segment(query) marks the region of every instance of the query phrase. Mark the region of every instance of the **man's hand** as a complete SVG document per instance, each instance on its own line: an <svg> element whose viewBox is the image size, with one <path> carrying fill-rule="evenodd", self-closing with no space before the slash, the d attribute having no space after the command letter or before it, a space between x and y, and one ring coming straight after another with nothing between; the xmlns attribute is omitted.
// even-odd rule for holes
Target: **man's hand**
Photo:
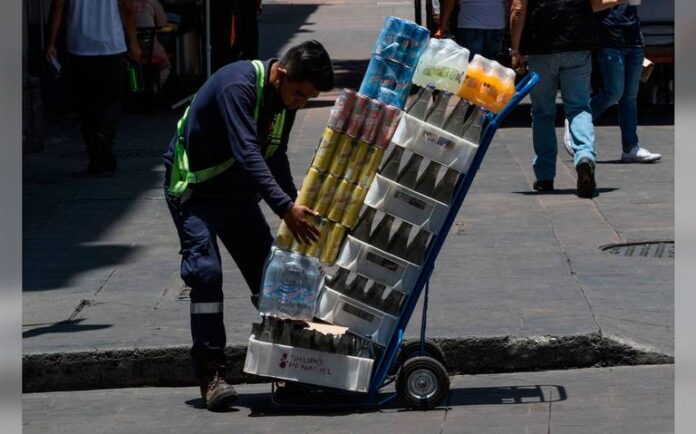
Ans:
<svg viewBox="0 0 696 434"><path fill-rule="evenodd" d="M131 44L128 48L128 57L132 60L136 62L140 62L142 54L142 51L138 43L135 44Z"/></svg>
<svg viewBox="0 0 696 434"><path fill-rule="evenodd" d="M440 23L439 29L435 32L434 37L438 39L442 38L450 32L449 25L449 24L444 21Z"/></svg>
<svg viewBox="0 0 696 434"><path fill-rule="evenodd" d="M299 205L294 205L283 215L283 220L298 241L304 244L310 244L317 241L320 237L320 233L316 227L309 221L317 217L317 213L305 206Z"/></svg>
<svg viewBox="0 0 696 434"><path fill-rule="evenodd" d="M57 51L55 47L56 46L50 45L46 48L45 53L45 57L48 62L52 62L52 58L56 58L57 56Z"/></svg>
<svg viewBox="0 0 696 434"><path fill-rule="evenodd" d="M520 75L525 73L526 72L526 68L524 60L524 57L518 52L513 52L511 55L511 61L512 67L515 71L516 73Z"/></svg>

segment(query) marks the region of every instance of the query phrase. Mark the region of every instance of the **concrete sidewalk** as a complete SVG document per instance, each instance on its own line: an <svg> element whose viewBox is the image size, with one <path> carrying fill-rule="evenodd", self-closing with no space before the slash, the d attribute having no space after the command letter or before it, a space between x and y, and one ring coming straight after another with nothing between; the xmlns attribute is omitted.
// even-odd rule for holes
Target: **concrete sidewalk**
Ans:
<svg viewBox="0 0 696 434"><path fill-rule="evenodd" d="M573 164L560 145L556 195L533 194L531 130L527 127L499 130L438 260L431 284L428 335L445 341L453 371L466 373L581 366L670 362L673 354L673 261L667 252L648 252L648 257L606 253L599 248L612 243L673 240L674 156L673 126L640 126L641 143L664 158L653 165L620 165L620 134L617 126L597 127L599 196L591 201L576 198ZM179 111L147 116L125 116L121 123L117 147L119 170L114 177L91 178L81 175L85 162L75 118L54 119L49 128L47 150L24 158L24 290L23 296L24 391L126 386L192 384L186 348L190 342L187 293L179 277L178 241L163 198L160 156L172 136ZM304 39L315 38L323 42L335 61L340 86L357 86L384 16L412 16L410 2L359 3L353 4L299 5L268 4L262 23L262 57L271 56ZM225 251L223 258L226 326L238 382L250 380L239 375L251 323L258 318L239 272ZM297 185L301 182L337 94L334 90L298 113L289 154ZM265 209L274 232L280 220ZM408 333L417 334L419 322L415 314Z"/></svg>
<svg viewBox="0 0 696 434"><path fill-rule="evenodd" d="M47 434L58 433L180 433L205 432L210 434L235 432L252 433L405 433L548 434L602 433L625 434L665 434L674 432L673 412L673 366L641 366L629 367L472 376L456 376L451 379L451 391L444 405L431 411L404 411L396 401L379 411L353 411L349 410L289 413L270 408L270 384L237 386L240 398L234 410L226 413L212 413L204 410L197 388L149 388L25 394L23 398L23 432Z"/></svg>

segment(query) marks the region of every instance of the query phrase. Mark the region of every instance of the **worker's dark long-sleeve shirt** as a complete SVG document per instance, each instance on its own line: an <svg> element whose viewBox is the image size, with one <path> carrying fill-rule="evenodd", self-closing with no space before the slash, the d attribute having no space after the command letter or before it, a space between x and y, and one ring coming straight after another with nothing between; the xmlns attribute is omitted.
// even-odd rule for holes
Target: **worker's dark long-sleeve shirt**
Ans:
<svg viewBox="0 0 696 434"><path fill-rule="evenodd" d="M232 157L236 160L230 169L208 181L188 186L196 197L256 197L259 193L277 215L282 216L296 199L297 193L292 177L287 156L287 144L295 116L295 110L287 110L285 124L280 145L274 155L266 161L263 157L268 146L274 116L284 109L281 98L268 83L271 65L276 59L264 61L266 83L258 121L253 120L257 95L255 70L250 61L234 62L219 69L200 89L190 107L185 132L187 153L191 172L218 165ZM171 166L173 151L176 141L176 135L164 157L166 168Z"/></svg>

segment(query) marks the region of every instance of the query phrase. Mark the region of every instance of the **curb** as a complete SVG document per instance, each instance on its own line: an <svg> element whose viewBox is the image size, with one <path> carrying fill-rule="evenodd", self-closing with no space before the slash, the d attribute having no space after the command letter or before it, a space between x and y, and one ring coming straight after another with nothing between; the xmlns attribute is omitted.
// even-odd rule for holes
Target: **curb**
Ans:
<svg viewBox="0 0 696 434"><path fill-rule="evenodd" d="M549 336L531 337L500 337L480 338L476 337L431 339L443 349L447 358L448 370L451 374L472 374L632 365L674 364L674 358L660 353L642 350L595 333L584 335L556 337ZM120 349L96 351L28 354L23 356L23 393L138 387L177 387L198 385L193 373L188 347L179 346L153 349ZM228 360L228 381L235 383L251 383L268 382L267 378L242 373L247 346L238 345L226 348Z"/></svg>

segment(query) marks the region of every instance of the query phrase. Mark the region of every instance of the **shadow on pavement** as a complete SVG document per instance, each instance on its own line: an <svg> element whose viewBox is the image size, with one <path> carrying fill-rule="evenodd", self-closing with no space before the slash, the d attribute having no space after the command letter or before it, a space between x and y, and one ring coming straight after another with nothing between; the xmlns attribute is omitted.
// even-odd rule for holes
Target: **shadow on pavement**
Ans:
<svg viewBox="0 0 696 434"><path fill-rule="evenodd" d="M528 196L547 195L577 195L577 189L571 188L573 189L556 189L552 191L545 192L531 191L517 191L511 193ZM620 189L608 187L606 188L597 188L595 197L603 193L607 193L619 190Z"/></svg>
<svg viewBox="0 0 696 434"><path fill-rule="evenodd" d="M451 389L446 404L431 411L444 410L459 406L527 404L549 402L555 402L567 400L567 393L565 387L560 385L531 385L527 386L513 386ZM379 408L375 407L350 407L351 402L355 402L356 394L338 394L336 398L342 398L346 405L342 407L332 406L336 404L329 395L320 400L320 404L303 408L273 408L271 404L271 392L267 393L241 394L235 406L249 408L251 412L248 417L266 417L300 415L343 416L355 413L366 413L385 410L410 411L396 398ZM205 409L202 398L185 401L188 406L198 409ZM380 392L377 398L378 402L387 398L393 393L387 392ZM299 405L300 401L295 401L293 405Z"/></svg>
<svg viewBox="0 0 696 434"><path fill-rule="evenodd" d="M80 325L84 318L81 319L61 321L50 325L31 329L22 333L22 338L29 338L50 333L68 333L86 331L106 329L112 327L112 325L103 324L87 325Z"/></svg>
<svg viewBox="0 0 696 434"><path fill-rule="evenodd" d="M307 26L312 26L314 23L308 21L308 17L318 9L319 5L315 4L270 4L263 6L263 12L259 21L259 54L261 59L265 59L271 57L276 57L282 54L281 51L294 35L301 33L307 35L301 39L312 39L313 30L301 28Z"/></svg>

